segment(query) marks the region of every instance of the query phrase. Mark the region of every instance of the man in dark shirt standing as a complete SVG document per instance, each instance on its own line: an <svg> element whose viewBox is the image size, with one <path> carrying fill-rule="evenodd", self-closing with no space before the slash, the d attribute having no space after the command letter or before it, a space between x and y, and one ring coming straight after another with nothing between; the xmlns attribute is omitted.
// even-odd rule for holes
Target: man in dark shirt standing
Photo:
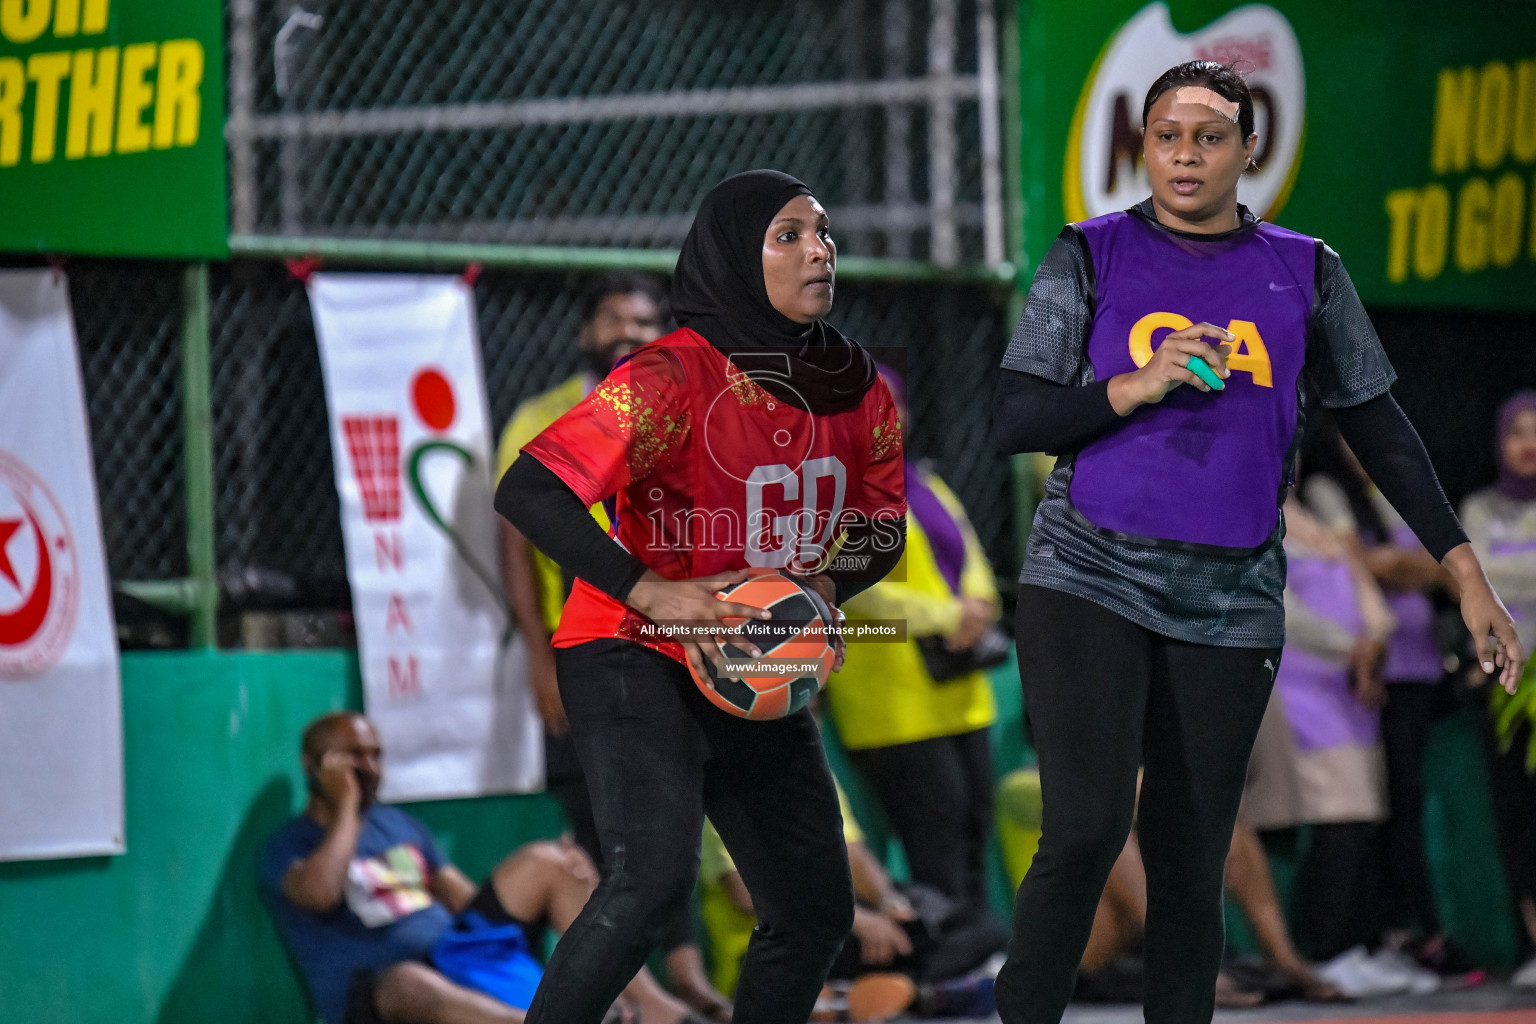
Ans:
<svg viewBox="0 0 1536 1024"><path fill-rule="evenodd" d="M427 827L404 811L375 802L382 776L380 743L372 724L360 714L339 711L317 719L304 731L302 758L310 795L303 814L290 820L269 842L260 865L260 890L303 974L320 1015L330 1024L392 1024L396 1022L521 1024L524 1010L450 980L430 963L433 948L462 912L473 911L492 924L521 926L533 955L541 954L546 925L562 932L582 909L598 879L590 861L574 843L537 842L522 847L503 860L479 888L441 855ZM642 970L624 994L640 1008L642 1024L677 1024L687 1012Z"/></svg>

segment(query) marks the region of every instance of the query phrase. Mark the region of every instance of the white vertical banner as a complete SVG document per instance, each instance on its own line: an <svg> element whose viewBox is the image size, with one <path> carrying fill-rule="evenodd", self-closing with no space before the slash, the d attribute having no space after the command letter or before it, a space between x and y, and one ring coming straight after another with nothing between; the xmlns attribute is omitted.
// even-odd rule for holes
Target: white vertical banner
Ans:
<svg viewBox="0 0 1536 1024"><path fill-rule="evenodd" d="M119 666L79 359L64 275L46 270L0 271L0 861L124 853L125 848L121 710Z"/></svg>
<svg viewBox="0 0 1536 1024"><path fill-rule="evenodd" d="M401 801L527 791L542 786L542 734L528 682L527 657L520 638L510 633L500 583L491 473L494 464L472 289L457 276L316 273L308 282L330 414L333 455L367 711L378 727L385 756L384 800Z"/></svg>

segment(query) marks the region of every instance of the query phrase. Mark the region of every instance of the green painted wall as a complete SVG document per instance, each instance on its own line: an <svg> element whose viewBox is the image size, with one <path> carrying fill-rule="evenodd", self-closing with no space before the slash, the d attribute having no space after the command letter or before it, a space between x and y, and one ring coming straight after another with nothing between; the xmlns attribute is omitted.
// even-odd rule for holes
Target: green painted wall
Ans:
<svg viewBox="0 0 1536 1024"><path fill-rule="evenodd" d="M356 659L350 652L127 654L122 663L126 769L128 853L121 857L0 864L0 1019L7 1024L178 1024L308 1023L313 1018L254 887L255 863L264 839L303 802L296 742L305 723L327 709L360 706ZM539 795L411 804L440 838L446 852L473 877L484 875L503 853L531 839L558 835L561 817L552 799Z"/></svg>
<svg viewBox="0 0 1536 1024"><path fill-rule="evenodd" d="M7 1024L256 1024L310 1024L313 1018L254 888L255 859L266 837L300 805L303 791L295 744L304 724L326 709L360 706L355 654L326 652L129 654L122 659L129 852L121 857L0 864L0 1020ZM1470 953L1491 965L1507 965L1516 952L1507 892L1494 848L1484 769L1476 751L1477 709L1469 708L1437 727L1429 781L1433 868L1448 928ZM539 795L411 804L469 876L482 878L505 852L527 841L557 835L563 824L554 800ZM1030 759L1023 742L1016 670L1011 662L993 673L1001 717L992 737L999 775ZM886 841L885 825L831 737L828 752L873 843L902 875L899 847ZM1011 901L999 866L993 899L1004 914ZM1282 859L1275 866L1284 884L1290 866Z"/></svg>
<svg viewBox="0 0 1536 1024"><path fill-rule="evenodd" d="M266 837L303 802L296 747L303 726L324 710L361 706L355 654L347 651L280 653L200 652L125 655L122 659L128 847L125 856L0 864L0 1021L9 1024L204 1024L215 1014L222 1024L309 1024L313 1017L254 887L255 862ZM410 810L432 827L446 854L473 878L483 877L506 852L527 841L557 835L564 824L555 801L542 795L410 804ZM1011 663L998 672L1000 770L1017 766L1021 757L1016 671ZM872 821L871 838L884 838L883 820L853 778L853 797L860 819ZM828 743L838 774L852 778L834 737ZM997 903L1005 913L1010 901L998 869ZM902 873L899 845L887 849Z"/></svg>

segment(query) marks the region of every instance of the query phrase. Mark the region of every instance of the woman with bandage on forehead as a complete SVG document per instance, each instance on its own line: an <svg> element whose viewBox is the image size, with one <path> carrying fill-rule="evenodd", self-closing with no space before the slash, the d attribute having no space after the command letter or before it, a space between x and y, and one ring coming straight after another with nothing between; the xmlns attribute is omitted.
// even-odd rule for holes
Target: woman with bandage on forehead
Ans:
<svg viewBox="0 0 1536 1024"><path fill-rule="evenodd" d="M1021 681L1037 747L1044 802L1041 847L1018 893L1009 958L996 984L1004 1024L1056 1024L1068 1002L1100 894L1135 816L1147 878L1145 1018L1151 1024L1209 1022L1223 939L1222 873L1251 750L1277 672L1284 636L1283 500L1292 481L1297 438L1306 401L1325 404L1373 481L1458 584L1463 615L1487 670L1512 690L1521 675L1526 652L1447 501L1419 438L1390 393L1395 376L1338 255L1317 239L1265 223L1237 201L1237 187L1258 143L1249 88L1230 67L1200 60L1173 67L1152 84L1144 103L1143 153L1152 195L1132 209L1067 226L1044 256L1003 362L993 430L1004 451L1059 454L1036 513L1020 578L1017 629Z"/></svg>

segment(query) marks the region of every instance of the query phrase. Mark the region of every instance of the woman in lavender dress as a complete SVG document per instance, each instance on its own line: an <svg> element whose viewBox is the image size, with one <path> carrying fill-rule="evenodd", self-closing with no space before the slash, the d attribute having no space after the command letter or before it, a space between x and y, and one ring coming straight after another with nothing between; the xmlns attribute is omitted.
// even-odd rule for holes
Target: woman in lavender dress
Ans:
<svg viewBox="0 0 1536 1024"><path fill-rule="evenodd" d="M1521 391L1504 403L1498 414L1496 448L1498 475L1495 485L1466 497L1461 510L1467 533L1488 574L1507 599L1523 644L1536 643L1536 391ZM1529 942L1536 947L1536 712L1535 691L1528 685L1517 697L1493 692L1497 736L1492 769L1504 859L1518 902L1521 922ZM1536 959L1534 955L1514 976L1516 986L1536 989ZM1473 666L1474 683L1482 680Z"/></svg>
<svg viewBox="0 0 1536 1024"><path fill-rule="evenodd" d="M1443 567L1428 553L1398 513L1368 478L1350 449L1329 424L1308 451L1309 474L1302 488L1307 504L1328 527L1347 539L1379 584L1398 623L1388 642L1381 674L1384 685L1381 725L1390 809L1380 837L1381 867L1386 886L1382 921L1388 946L1431 965L1444 966L1447 950L1430 884L1424 841L1424 764L1431 726L1446 702L1445 658L1437 639L1435 599L1441 599L1453 581Z"/></svg>

